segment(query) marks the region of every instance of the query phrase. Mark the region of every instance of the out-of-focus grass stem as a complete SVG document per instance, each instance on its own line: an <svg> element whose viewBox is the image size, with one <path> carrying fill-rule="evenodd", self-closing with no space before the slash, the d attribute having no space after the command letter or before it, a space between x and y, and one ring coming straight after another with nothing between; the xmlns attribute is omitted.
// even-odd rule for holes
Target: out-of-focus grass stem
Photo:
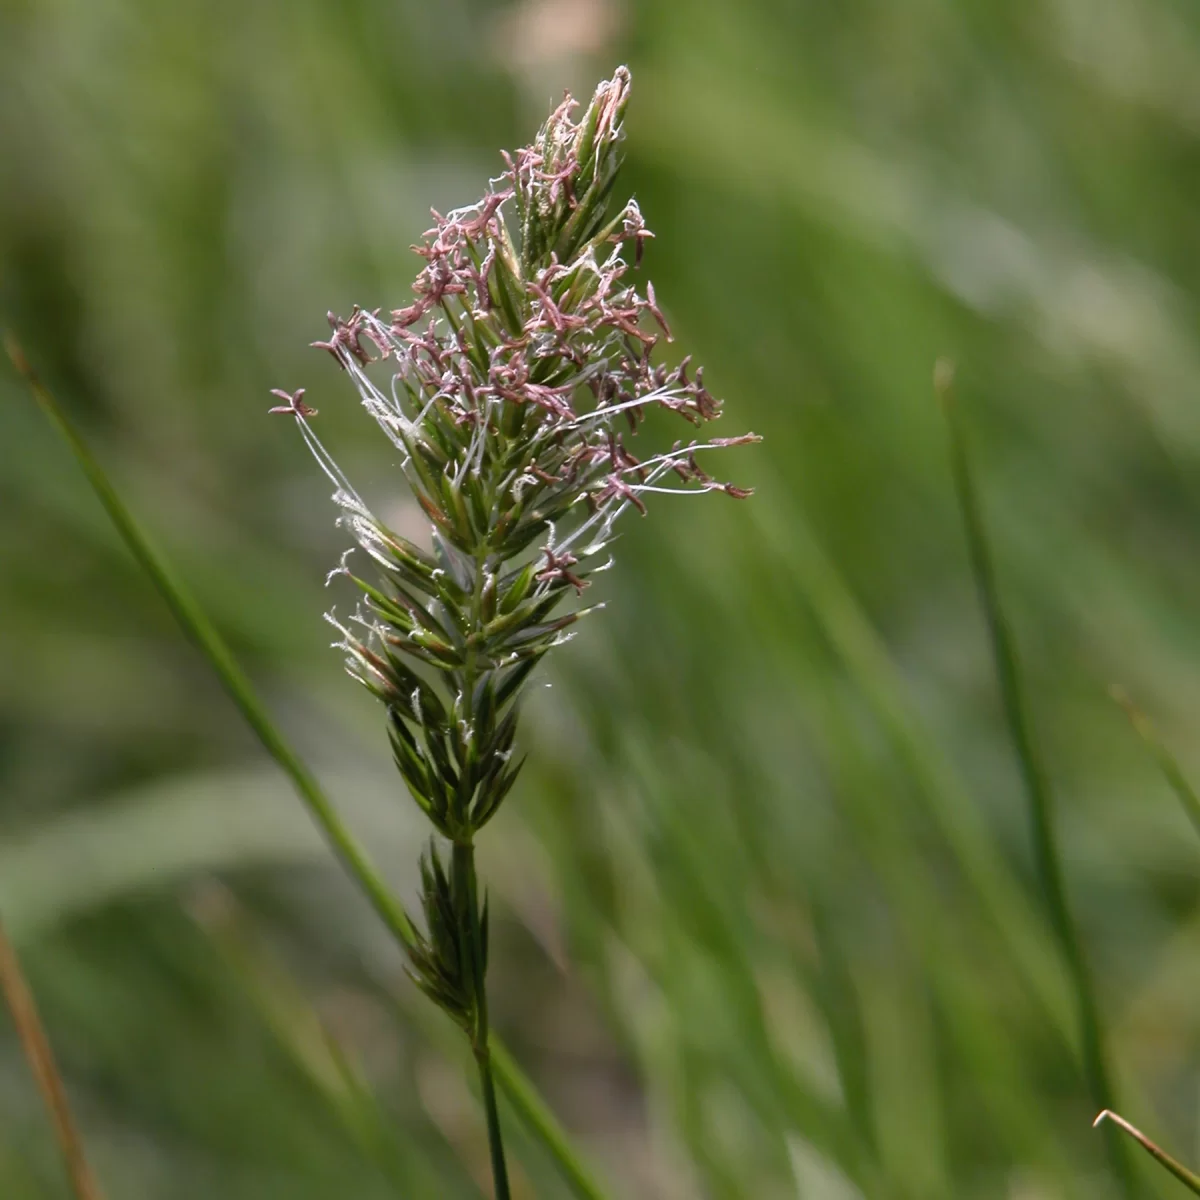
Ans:
<svg viewBox="0 0 1200 1200"><path fill-rule="evenodd" d="M67 444L127 547L162 597L180 626L212 666L233 702L269 754L284 771L340 861L397 941L406 947L414 942L415 931L408 915L304 762L280 733L223 638L146 537L71 421L38 377L16 339L6 331L3 341L10 360L29 386L41 409ZM604 1194L545 1105L532 1100L537 1091L507 1051L493 1037L489 1039L494 1075L501 1091L510 1097L533 1136L544 1146L580 1200L601 1200ZM98 1191L78 1193L98 1200Z"/></svg>
<svg viewBox="0 0 1200 1200"><path fill-rule="evenodd" d="M945 360L938 360L933 381L949 430L951 470L965 531L970 564L985 617L1004 714L1017 758L1028 802L1035 862L1047 913L1058 940L1071 979L1080 1028L1085 1074L1096 1107L1107 1110L1113 1106L1113 1089L1100 1010L1084 947L1072 915L1054 820L1052 792L1035 743L1014 636L1002 606L989 542L964 435L953 397L953 366ZM1119 1139L1111 1131L1105 1142L1110 1162L1127 1198L1138 1195L1132 1169Z"/></svg>
<svg viewBox="0 0 1200 1200"><path fill-rule="evenodd" d="M81 1137L75 1123L50 1044L16 953L2 925L0 925L0 988L17 1034L54 1128L75 1195L80 1200L102 1200L103 1195L87 1161Z"/></svg>
<svg viewBox="0 0 1200 1200"><path fill-rule="evenodd" d="M1076 1055L1078 1047L1069 986L1052 937L1046 933L1040 913L992 842L943 750L915 716L895 664L841 572L803 521L795 518L785 526L772 518L767 504L752 510L765 532L772 552L780 553L782 568L790 571L813 616L918 789L918 798L959 864L985 918L997 932L1010 957L1014 969Z"/></svg>
<svg viewBox="0 0 1200 1200"><path fill-rule="evenodd" d="M214 669L226 691L263 746L284 771L340 860L366 895L395 938L407 944L413 940L413 925L306 765L279 732L218 631L150 543L64 411L38 377L13 335L5 334L5 348L15 368L27 382L39 406L68 445L121 538L170 609L173 616Z"/></svg>
<svg viewBox="0 0 1200 1200"><path fill-rule="evenodd" d="M1135 704L1123 688L1115 685L1109 689L1112 697L1125 711L1135 731L1148 747L1166 780L1178 799L1196 830L1200 834L1200 799L1175 758L1160 737L1151 721Z"/></svg>

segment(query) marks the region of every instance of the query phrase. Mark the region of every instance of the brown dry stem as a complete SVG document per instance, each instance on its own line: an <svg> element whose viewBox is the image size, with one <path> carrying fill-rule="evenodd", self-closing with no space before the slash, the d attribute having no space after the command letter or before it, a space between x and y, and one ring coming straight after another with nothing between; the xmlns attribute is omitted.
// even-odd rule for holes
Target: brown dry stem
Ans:
<svg viewBox="0 0 1200 1200"><path fill-rule="evenodd" d="M32 993L26 980L14 947L0 923L0 989L12 1018L14 1027L53 1125L74 1191L79 1200L103 1200L103 1194L87 1161L81 1137L70 1108L64 1085Z"/></svg>

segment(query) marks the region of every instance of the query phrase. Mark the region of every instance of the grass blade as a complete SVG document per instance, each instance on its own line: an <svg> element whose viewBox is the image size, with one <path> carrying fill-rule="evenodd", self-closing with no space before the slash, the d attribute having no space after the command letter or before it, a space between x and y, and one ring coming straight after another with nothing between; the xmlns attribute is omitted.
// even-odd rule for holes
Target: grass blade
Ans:
<svg viewBox="0 0 1200 1200"><path fill-rule="evenodd" d="M1002 606L990 546L963 433L952 395L953 366L940 359L935 370L934 384L949 430L951 470L965 531L971 568L985 617L1003 709L1028 800L1036 866L1049 919L1057 937L1071 979L1081 1035L1085 1074L1095 1104L1106 1110L1111 1109L1113 1091L1100 1010L1084 948L1071 912L1054 819L1052 792L1035 743L1014 636ZM1112 1133L1105 1141L1111 1165L1127 1197L1138 1195L1131 1167L1118 1139Z"/></svg>
<svg viewBox="0 0 1200 1200"><path fill-rule="evenodd" d="M407 945L415 935L411 922L304 763L277 730L247 678L213 624L174 575L137 524L85 443L39 378L11 334L5 334L5 347L14 366L27 382L41 409L68 445L125 544L167 604L177 622L213 667L226 691L266 750L285 772L346 869L354 877L392 933Z"/></svg>
<svg viewBox="0 0 1200 1200"><path fill-rule="evenodd" d="M1131 1136L1157 1161L1189 1189L1192 1193L1200 1195L1200 1177L1184 1167L1148 1138L1138 1129L1125 1119L1111 1110L1104 1110L1098 1115L1093 1123L1093 1127L1097 1127L1109 1120Z"/></svg>
<svg viewBox="0 0 1200 1200"><path fill-rule="evenodd" d="M1057 949L1038 910L996 848L949 759L915 715L899 672L884 642L857 601L841 572L797 512L785 526L765 503L751 510L769 553L779 556L780 569L788 572L813 617L916 786L916 797L954 856L985 917L1008 951L1016 971L1076 1057L1079 1049L1068 984Z"/></svg>
<svg viewBox="0 0 1200 1200"><path fill-rule="evenodd" d="M1124 709L1134 730L1148 747L1166 780L1177 797L1196 830L1200 834L1200 799L1173 755L1161 739L1151 721L1135 704L1123 688L1115 685L1109 689L1111 696Z"/></svg>
<svg viewBox="0 0 1200 1200"><path fill-rule="evenodd" d="M102 1192L88 1164L80 1135L71 1112L65 1089L31 991L26 981L15 951L4 929L0 925L0 990L11 1015L16 1032L55 1130L75 1195L80 1200L102 1200Z"/></svg>
<svg viewBox="0 0 1200 1200"><path fill-rule="evenodd" d="M274 725L266 709L214 625L178 580L138 525L88 447L48 389L41 382L14 336L5 332L4 346L16 370L25 380L39 406L67 444L128 549L163 598L179 625L209 662L233 702L264 747L288 777L332 849L396 940L406 946L413 942L415 930L406 912L303 761ZM563 1130L537 1095L535 1087L495 1038L490 1039L497 1080L535 1138L543 1144L580 1200L601 1200L604 1194L593 1180Z"/></svg>

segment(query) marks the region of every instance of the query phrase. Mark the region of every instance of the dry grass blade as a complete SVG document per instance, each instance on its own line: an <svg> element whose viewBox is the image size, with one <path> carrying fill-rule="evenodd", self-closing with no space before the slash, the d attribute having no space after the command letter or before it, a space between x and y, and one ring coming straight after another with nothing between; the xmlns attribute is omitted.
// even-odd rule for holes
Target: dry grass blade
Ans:
<svg viewBox="0 0 1200 1200"><path fill-rule="evenodd" d="M31 991L26 981L14 948L1 924L0 926L0 987L19 1039L55 1130L75 1194L81 1200L102 1200L103 1194L88 1164L79 1132L71 1112L65 1089Z"/></svg>
<svg viewBox="0 0 1200 1200"><path fill-rule="evenodd" d="M1184 1167L1147 1137L1137 1128L1121 1116L1110 1110L1103 1110L1093 1122L1093 1127L1097 1127L1107 1120L1113 1122L1138 1142L1147 1152L1191 1191L1200 1196L1200 1177Z"/></svg>

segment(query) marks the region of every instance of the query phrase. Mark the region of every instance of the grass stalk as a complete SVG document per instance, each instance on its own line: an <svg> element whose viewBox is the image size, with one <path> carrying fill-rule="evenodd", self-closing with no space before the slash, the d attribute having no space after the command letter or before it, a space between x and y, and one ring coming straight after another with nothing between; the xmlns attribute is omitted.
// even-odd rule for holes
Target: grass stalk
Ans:
<svg viewBox="0 0 1200 1200"><path fill-rule="evenodd" d="M916 716L890 654L839 570L797 513L786 525L773 519L768 505L752 510L765 534L769 553L779 554L782 568L790 570L817 624L916 786L918 799L957 862L988 924L996 931L1018 975L1076 1057L1080 1054L1069 988L1055 944L1037 910L994 845L949 760Z"/></svg>
<svg viewBox="0 0 1200 1200"><path fill-rule="evenodd" d="M1183 1166L1127 1120L1111 1110L1104 1110L1098 1115L1093 1123L1095 1128L1107 1123L1111 1123L1123 1130L1136 1141L1158 1162L1194 1194L1200 1195L1200 1177Z"/></svg>
<svg viewBox="0 0 1200 1200"><path fill-rule="evenodd" d="M52 1123L75 1195L78 1200L102 1200L103 1194L87 1160L82 1140L71 1111L65 1088L31 990L28 985L15 950L4 928L0 924L0 988L19 1040Z"/></svg>
<svg viewBox="0 0 1200 1200"><path fill-rule="evenodd" d="M1147 746L1165 778L1197 832L1200 833L1200 798L1184 773L1177 760L1162 740L1150 719L1139 709L1123 688L1115 685L1110 690L1111 697L1124 709L1134 730Z"/></svg>
<svg viewBox="0 0 1200 1200"><path fill-rule="evenodd" d="M5 348L17 372L24 378L40 408L68 446L128 549L159 593L182 629L209 662L232 701L271 757L286 774L331 848L397 942L407 948L415 942L415 930L406 912L309 769L279 731L219 632L145 535L69 418L37 375L12 333L4 334ZM536 1089L510 1054L494 1037L488 1037L490 1072L501 1091L513 1099L515 1109L536 1141L542 1144L579 1200L602 1200L604 1193L571 1143L568 1135L537 1095ZM493 1110L495 1106L495 1087L490 1087ZM79 1195L98 1198L98 1191Z"/></svg>
<svg viewBox="0 0 1200 1200"><path fill-rule="evenodd" d="M495 1190L495 1200L510 1200L511 1195L499 1118L497 1099L489 1047L485 1045L482 1051L476 1053L488 1135L490 1159Z"/></svg>
<svg viewBox="0 0 1200 1200"><path fill-rule="evenodd" d="M461 915L466 953L470 959L469 968L476 1000L472 1050L477 1065L486 1120L490 1159L496 1200L510 1200L511 1194L492 1067L486 986L486 950L485 935L479 923L478 883L473 844L459 844L453 847L453 869L463 882L456 893L464 898L467 910Z"/></svg>
<svg viewBox="0 0 1200 1200"><path fill-rule="evenodd" d="M511 1053L502 1041L493 1036L489 1038L490 1056L495 1081L511 1107L527 1129L536 1131L539 1140L555 1161L563 1178L577 1200L605 1200L605 1195L580 1161L564 1129L512 1058Z"/></svg>
<svg viewBox="0 0 1200 1200"><path fill-rule="evenodd" d="M411 921L310 771L278 731L248 679L214 625L169 568L164 558L150 543L72 423L36 373L13 335L5 334L5 349L16 370L25 379L44 414L68 445L125 545L166 603L179 625L213 668L228 695L269 754L283 770L348 873L353 877L393 936L406 944L412 941L414 932Z"/></svg>
<svg viewBox="0 0 1200 1200"><path fill-rule="evenodd" d="M454 844L453 861L454 870L462 875L464 884L460 892L466 902L463 935L467 951L475 1001L475 1014L472 1047L478 1070L487 1131L495 1200L510 1200L510 1187L492 1067L486 979L487 967L487 932L480 920L478 877L473 840ZM485 554L476 557L474 586L469 615L473 630L482 630L481 601L487 564ZM468 653L464 676L466 693L474 694L478 678L476 656L473 651Z"/></svg>
<svg viewBox="0 0 1200 1200"><path fill-rule="evenodd" d="M1100 1008L1082 940L1072 916L1054 819L1052 790L1035 742L1014 635L1001 603L995 569L981 505L973 477L966 442L953 398L953 367L942 359L935 370L935 387L949 430L950 460L956 495L963 520L971 569L985 617L1003 710L1027 797L1036 867L1049 920L1059 943L1072 985L1082 1044L1084 1073L1096 1107L1109 1111L1113 1105L1113 1088ZM1105 1142L1110 1164L1126 1198L1138 1195L1130 1163L1119 1138L1110 1130Z"/></svg>

